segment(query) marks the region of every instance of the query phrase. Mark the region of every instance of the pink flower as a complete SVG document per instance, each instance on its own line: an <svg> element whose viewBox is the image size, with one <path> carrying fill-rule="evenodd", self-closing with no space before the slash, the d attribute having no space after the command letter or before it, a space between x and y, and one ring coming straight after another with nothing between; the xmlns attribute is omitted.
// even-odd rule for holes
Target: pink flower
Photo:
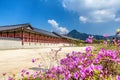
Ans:
<svg viewBox="0 0 120 80"><path fill-rule="evenodd" d="M24 69L20 72L25 73L27 71Z"/></svg>
<svg viewBox="0 0 120 80"><path fill-rule="evenodd" d="M88 43L92 43L94 41L90 38L87 38L85 42Z"/></svg>
<svg viewBox="0 0 120 80"><path fill-rule="evenodd" d="M32 63L36 62L35 61L35 59L32 59Z"/></svg>
<svg viewBox="0 0 120 80"><path fill-rule="evenodd" d="M65 71L64 76L65 80L69 80L69 79L71 76L70 71Z"/></svg>
<svg viewBox="0 0 120 80"><path fill-rule="evenodd" d="M21 76L24 77L24 73L22 73Z"/></svg>
<svg viewBox="0 0 120 80"><path fill-rule="evenodd" d="M38 73L39 72L34 72L33 76L31 76L35 79L37 77Z"/></svg>
<svg viewBox="0 0 120 80"><path fill-rule="evenodd" d="M79 73L77 72L75 73L74 74L74 78L77 79L78 79L79 75Z"/></svg>
<svg viewBox="0 0 120 80"><path fill-rule="evenodd" d="M82 65L78 65L78 68L81 69L84 67Z"/></svg>
<svg viewBox="0 0 120 80"><path fill-rule="evenodd" d="M13 78L11 77L9 77L8 80L13 80Z"/></svg>
<svg viewBox="0 0 120 80"><path fill-rule="evenodd" d="M92 52L92 48L93 47L90 46L86 47L86 53Z"/></svg>
<svg viewBox="0 0 120 80"><path fill-rule="evenodd" d="M94 69L101 71L102 71L103 67L104 66L98 65L94 67L96 68Z"/></svg>
<svg viewBox="0 0 120 80"><path fill-rule="evenodd" d="M110 36L107 34L102 35L106 38Z"/></svg>
<svg viewBox="0 0 120 80"><path fill-rule="evenodd" d="M87 43L92 43L93 41L93 37L95 36L88 36L88 38L84 41Z"/></svg>
<svg viewBox="0 0 120 80"><path fill-rule="evenodd" d="M106 41L104 41L104 44L107 45L109 43Z"/></svg>
<svg viewBox="0 0 120 80"><path fill-rule="evenodd" d="M39 63L38 65L39 69L41 66Z"/></svg>
<svg viewBox="0 0 120 80"><path fill-rule="evenodd" d="M117 75L116 78L116 80L120 80L120 76Z"/></svg>
<svg viewBox="0 0 120 80"><path fill-rule="evenodd" d="M26 75L29 75L30 73L31 72L26 72Z"/></svg>
<svg viewBox="0 0 120 80"><path fill-rule="evenodd" d="M119 47L120 47L120 42L116 45Z"/></svg>

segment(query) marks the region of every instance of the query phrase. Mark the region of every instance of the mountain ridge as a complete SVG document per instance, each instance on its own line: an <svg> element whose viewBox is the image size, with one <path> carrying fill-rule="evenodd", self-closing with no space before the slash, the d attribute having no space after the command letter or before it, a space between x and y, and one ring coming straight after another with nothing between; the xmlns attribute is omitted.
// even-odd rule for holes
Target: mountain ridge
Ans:
<svg viewBox="0 0 120 80"><path fill-rule="evenodd" d="M93 34L82 33L78 31L75 29L74 29L68 33L67 36L70 37L82 40L86 40L86 38L89 38L87 37ZM100 35L93 35L95 39L100 40L105 40L106 38L104 36ZM107 37L110 38L112 38L112 36Z"/></svg>

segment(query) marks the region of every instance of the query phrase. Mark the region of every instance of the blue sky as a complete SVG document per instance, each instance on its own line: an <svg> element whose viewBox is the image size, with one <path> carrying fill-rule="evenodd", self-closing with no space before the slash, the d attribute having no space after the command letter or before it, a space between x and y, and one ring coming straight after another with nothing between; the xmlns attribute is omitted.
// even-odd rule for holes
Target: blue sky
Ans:
<svg viewBox="0 0 120 80"><path fill-rule="evenodd" d="M67 33L72 30L75 29L82 33L97 34L104 35L102 34L107 34L114 35L116 31L116 29L120 28L120 6L120 0L0 0L0 26L7 25L18 24L25 23L29 23L34 27L42 29L49 31L55 31L61 33Z"/></svg>

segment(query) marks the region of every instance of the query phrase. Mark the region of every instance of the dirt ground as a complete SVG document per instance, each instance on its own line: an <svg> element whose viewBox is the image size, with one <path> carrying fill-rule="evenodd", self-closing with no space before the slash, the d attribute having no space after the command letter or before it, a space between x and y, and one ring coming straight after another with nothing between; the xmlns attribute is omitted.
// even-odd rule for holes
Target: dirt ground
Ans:
<svg viewBox="0 0 120 80"><path fill-rule="evenodd" d="M57 50L60 48L41 48L39 49L24 49L8 50L0 50L0 75L1 77L3 73L7 73L8 75L12 74L16 74L20 73L22 69L33 70L34 70L35 67L38 67L38 63L39 65L40 63L41 67L46 68L48 68L51 62L50 57L50 56L54 56L54 52L55 51L51 52L51 49ZM84 51L85 49L85 47L62 47L58 54L58 58L60 59L64 57L65 57L66 53L71 53L73 51ZM35 62L37 63L32 63L32 59L36 59L34 58L39 58L39 61ZM53 62L53 65L57 64ZM0 79L1 80L2 78Z"/></svg>

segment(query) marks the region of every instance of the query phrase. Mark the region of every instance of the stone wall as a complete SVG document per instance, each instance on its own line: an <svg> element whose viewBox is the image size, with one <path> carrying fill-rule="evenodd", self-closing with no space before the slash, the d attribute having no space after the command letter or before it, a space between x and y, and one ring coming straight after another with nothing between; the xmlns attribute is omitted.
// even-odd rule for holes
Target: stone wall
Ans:
<svg viewBox="0 0 120 80"><path fill-rule="evenodd" d="M21 48L22 48L21 41L22 40L15 38L17 39L9 38L4 38L0 37L0 49L11 49L18 48L16 49Z"/></svg>
<svg viewBox="0 0 120 80"><path fill-rule="evenodd" d="M63 43L56 44L50 43L39 43L31 42L29 45L29 42L24 42L24 44L22 47L21 40L18 38L19 39L15 38L17 39L11 38L0 38L0 49L15 49L28 48L36 48L49 47L58 47L67 46L71 46L71 44Z"/></svg>

